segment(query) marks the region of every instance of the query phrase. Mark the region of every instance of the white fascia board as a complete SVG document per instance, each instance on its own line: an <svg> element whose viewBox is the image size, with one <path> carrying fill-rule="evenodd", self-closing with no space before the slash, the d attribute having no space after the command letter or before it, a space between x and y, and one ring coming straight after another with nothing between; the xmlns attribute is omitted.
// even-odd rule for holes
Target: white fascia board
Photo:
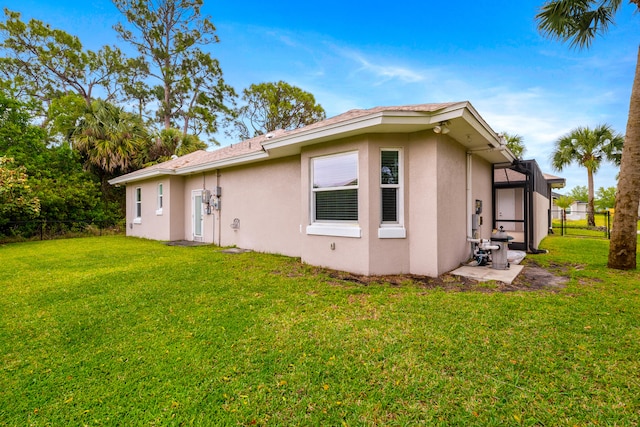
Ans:
<svg viewBox="0 0 640 427"><path fill-rule="evenodd" d="M314 128L310 130L302 131L289 136L286 135L271 142L263 142L263 146L267 151L288 146L305 143L313 141L334 138L339 135L343 135L347 136L351 134L355 134L360 132L364 129L371 128L382 124L382 113L378 113L368 116L360 117L348 121L340 122L331 125Z"/></svg>
<svg viewBox="0 0 640 427"><path fill-rule="evenodd" d="M107 181L111 185L127 184L133 182L141 181L160 176L173 175L177 172L173 169L152 169L148 171L144 171L140 173L136 173L135 176L130 176L130 174L123 175Z"/></svg>
<svg viewBox="0 0 640 427"><path fill-rule="evenodd" d="M177 175L186 175L201 172L205 172L226 167L235 166L243 164L255 162L269 158L269 153L262 151L258 151L252 153L205 163L179 168L176 172Z"/></svg>
<svg viewBox="0 0 640 427"><path fill-rule="evenodd" d="M435 125L441 123L439 122L447 121L463 117L465 112L472 105L468 102L462 102L450 106L431 114L430 118L430 122Z"/></svg>

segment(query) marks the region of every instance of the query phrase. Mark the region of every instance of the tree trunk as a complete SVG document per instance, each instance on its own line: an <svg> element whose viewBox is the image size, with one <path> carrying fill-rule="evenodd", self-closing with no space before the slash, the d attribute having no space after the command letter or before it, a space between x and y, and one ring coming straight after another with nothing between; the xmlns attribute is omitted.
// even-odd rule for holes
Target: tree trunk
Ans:
<svg viewBox="0 0 640 427"><path fill-rule="evenodd" d="M595 227L595 221L594 210L595 212L594 203L594 186L593 171L591 168L587 168L588 178L588 193L587 216L587 225L590 227Z"/></svg>
<svg viewBox="0 0 640 427"><path fill-rule="evenodd" d="M170 96L171 88L168 82L165 82L164 91L164 118L163 116L164 128L168 130L171 128L171 111L172 107L171 104L171 98Z"/></svg>
<svg viewBox="0 0 640 427"><path fill-rule="evenodd" d="M633 87L631 95L628 119L616 195L615 214L612 228L608 262L608 267L617 269L628 270L636 268L637 230L638 211L640 200L640 151L640 50L639 48Z"/></svg>

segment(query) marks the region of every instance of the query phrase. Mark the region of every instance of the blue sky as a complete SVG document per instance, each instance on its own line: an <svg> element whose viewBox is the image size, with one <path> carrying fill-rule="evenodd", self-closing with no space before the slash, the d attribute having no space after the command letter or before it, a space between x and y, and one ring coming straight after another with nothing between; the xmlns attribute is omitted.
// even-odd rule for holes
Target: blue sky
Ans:
<svg viewBox="0 0 640 427"><path fill-rule="evenodd" d="M560 172L551 168L549 158L555 140L576 127L607 123L624 135L637 53L640 18L626 1L616 18L616 24L606 36L596 39L590 50L577 51L564 44L543 38L537 31L534 17L544 0L512 0L437 2L429 0L397 2L350 2L331 0L320 2L246 0L241 2L205 0L203 11L216 25L221 42L210 47L213 56L219 59L226 81L239 91L253 83L283 80L312 93L331 117L353 108L469 100L495 131L522 135L527 149L524 158L535 158L544 171L567 178L567 189L586 184L586 170L573 165ZM24 19L36 18L80 37L85 47L98 50L102 45L120 43L111 27L122 18L109 0L21 0L4 6L22 13ZM595 178L595 188L615 186L616 168L605 164ZM221 136L222 144L233 142Z"/></svg>

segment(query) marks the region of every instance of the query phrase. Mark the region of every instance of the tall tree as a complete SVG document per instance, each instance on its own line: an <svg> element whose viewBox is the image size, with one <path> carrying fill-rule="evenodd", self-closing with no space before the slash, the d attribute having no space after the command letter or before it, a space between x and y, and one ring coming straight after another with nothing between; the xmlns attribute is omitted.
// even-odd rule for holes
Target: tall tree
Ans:
<svg viewBox="0 0 640 427"><path fill-rule="evenodd" d="M26 88L25 94L36 97L45 102L49 101L61 94L73 92L81 96L88 108L94 96L93 92L98 86L106 92L108 99L116 95L120 73L128 69L125 58L119 49L106 46L98 51L84 50L79 38L32 18L27 24L20 19L20 13L11 11L5 8L6 21L0 23L0 32L5 37L0 46L4 53L4 57L0 58L0 65L6 77L16 80Z"/></svg>
<svg viewBox="0 0 640 427"><path fill-rule="evenodd" d="M630 102L625 141L622 152L616 199L615 211L608 258L608 267L618 269L636 269L637 233L637 218L640 201L640 188L637 184L640 180L640 117L640 48L637 53L636 68ZM570 43L570 47L588 48L596 36L607 32L622 4L622 0L553 0L545 3L536 17L539 30L549 37ZM640 11L640 0L631 0L636 6Z"/></svg>
<svg viewBox="0 0 640 427"><path fill-rule="evenodd" d="M578 127L556 141L551 161L553 167L557 170L561 170L574 162L587 169L588 183L587 220L589 226L595 226L594 207L594 176L603 161L607 160L615 162L614 153L620 150L624 142L622 135L615 133L609 125L604 124L592 129L585 127Z"/></svg>
<svg viewBox="0 0 640 427"><path fill-rule="evenodd" d="M204 150L208 146L197 137L189 134L185 135L179 129L162 129L159 133L152 138L150 143L145 146L143 157L144 166L147 166L169 160L173 156L181 156L199 150Z"/></svg>
<svg viewBox="0 0 640 427"><path fill-rule="evenodd" d="M600 210L604 210L615 207L615 201L616 187L607 187L609 188L600 187L596 193L596 205Z"/></svg>
<svg viewBox="0 0 640 427"><path fill-rule="evenodd" d="M26 173L26 169L22 166L15 165L14 158L0 157L0 232L2 229L1 227L10 221L29 219L38 216L40 209L40 201L34 194L28 183L28 177Z"/></svg>
<svg viewBox="0 0 640 427"><path fill-rule="evenodd" d="M0 92L0 157L14 158L14 168L9 168L14 178L18 176L18 167L27 177L27 184L32 194L40 200L40 218L49 221L110 221L113 225L121 216L120 205L124 199L119 190L109 186L107 190L119 196L113 198L113 203L101 203L106 193L101 189L99 179L92 168L84 169L81 157L77 150L73 150L68 142L48 146L46 130L33 124L30 106L6 96ZM11 233L30 233L35 225L26 223L19 226L12 226ZM74 122L82 115L75 113L69 119L62 120L64 132L69 132L68 127L70 123ZM84 101L77 95L71 95L74 104L64 103L60 106L76 105L84 109ZM32 216L24 215L20 217L13 217L12 221L21 220L29 220Z"/></svg>
<svg viewBox="0 0 640 427"><path fill-rule="evenodd" d="M569 192L568 196L572 198L573 200L587 203L589 198L588 194L588 187L586 186L574 186Z"/></svg>
<svg viewBox="0 0 640 427"><path fill-rule="evenodd" d="M79 94L71 93L53 99L49 104L47 111L47 116L48 130L52 138L59 140L66 143L70 143L72 135L78 121L87 111L87 106L84 99Z"/></svg>
<svg viewBox="0 0 640 427"><path fill-rule="evenodd" d="M160 86L150 87L146 81L139 81L138 85L129 83L140 94L155 94L159 102L157 112L158 118L165 129L180 128L185 135L190 132L197 134L204 132L210 134L217 132L219 118L223 119L233 115L233 109L226 104L232 102L235 96L234 90L224 82L219 62L200 48L218 42L216 29L210 18L201 16L202 0L113 0L116 6L126 18L128 25L120 23L114 27L124 41L135 47L144 59L145 75L160 82Z"/></svg>
<svg viewBox="0 0 640 427"><path fill-rule="evenodd" d="M237 123L239 136L244 139L281 129L289 130L299 128L326 119L326 114L321 105L316 103L315 98L312 94L285 82L281 81L274 83L267 83L253 84L243 91L243 100L246 104L239 109L239 115L242 120Z"/></svg>
<svg viewBox="0 0 640 427"><path fill-rule="evenodd" d="M46 146L45 142L46 134L44 130L36 126L32 125L30 116L24 103L19 102L18 100L7 97L0 91L0 156L13 158L19 166L26 166L39 165L38 161L46 150Z"/></svg>

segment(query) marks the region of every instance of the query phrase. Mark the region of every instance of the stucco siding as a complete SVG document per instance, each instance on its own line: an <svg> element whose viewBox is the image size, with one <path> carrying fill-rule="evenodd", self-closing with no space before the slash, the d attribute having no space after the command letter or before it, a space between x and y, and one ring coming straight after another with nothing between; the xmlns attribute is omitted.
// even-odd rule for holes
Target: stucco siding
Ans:
<svg viewBox="0 0 640 427"><path fill-rule="evenodd" d="M368 139L366 135L361 137L344 139L333 143L316 146L305 147L301 154L301 174L302 178L301 187L302 196L301 200L302 220L302 248L301 255L302 261L311 264L341 270L346 270L360 274L369 274L370 257L369 250L369 241L371 237L368 213L370 185L367 178L368 174L369 152ZM355 151L358 153L358 224L343 224L359 227L362 234L358 237L346 237L334 235L316 235L307 233L307 226L312 225L311 186L311 158Z"/></svg>
<svg viewBox="0 0 640 427"><path fill-rule="evenodd" d="M167 177L158 181L164 183L164 203L163 212L167 212L169 225L169 240L173 241L186 239L185 238L183 227L185 220L185 206L183 206L181 202L184 197L184 179L181 177Z"/></svg>
<svg viewBox="0 0 640 427"><path fill-rule="evenodd" d="M368 233L371 237L370 242L369 274L374 275L397 274L410 273L409 250L409 236L402 237L384 238L379 237L382 221L382 191L380 186L381 178L381 155L382 149L396 149L400 151L402 195L401 199L402 205L398 208L399 223L396 228L400 229L404 226L405 233L410 227L409 221L407 217L408 209L407 205L409 182L408 176L409 170L407 159L411 156L408 144L408 138L406 134L369 135L369 161L367 167L367 178L370 184L369 201L367 208L369 215L369 226Z"/></svg>
<svg viewBox="0 0 640 427"><path fill-rule="evenodd" d="M466 175L466 152L463 147L449 138L441 136L438 141L437 157L438 161L437 167L438 195L437 223L439 228L437 244L438 250L438 275L449 271L459 266L461 262L467 259L470 254L470 246L466 240L467 236ZM473 179L483 179L482 175L475 170Z"/></svg>
<svg viewBox="0 0 640 427"><path fill-rule="evenodd" d="M482 212L480 215L482 219L482 224L479 229L479 237L483 239L490 239L492 232L492 189L493 185L491 177L492 175L492 165L488 162L476 156L472 156L472 201L473 205L471 214L475 213L475 201L479 199L482 203ZM469 254L471 251L469 244Z"/></svg>
<svg viewBox="0 0 640 427"><path fill-rule="evenodd" d="M408 216L411 227L407 230L409 241L409 250L410 272L417 275L438 276L438 260L439 252L437 243L438 235L438 212L437 151L436 135L431 132L422 132L409 136L409 147L411 155L406 158L408 180L411 182L408 193Z"/></svg>
<svg viewBox="0 0 640 427"><path fill-rule="evenodd" d="M137 185L127 186L127 211L126 215L127 221L127 235L132 236L150 239L161 240L170 240L169 214L165 214L165 209L161 212L158 211L157 201L158 181L154 180L148 180L136 183ZM136 194L139 187L141 194L141 216L136 218Z"/></svg>
<svg viewBox="0 0 640 427"><path fill-rule="evenodd" d="M548 234L549 223L548 221L549 203L549 199L543 195L537 192L534 192L533 205L533 209L534 233L532 245L533 245L533 249L537 249L540 243Z"/></svg>
<svg viewBox="0 0 640 427"><path fill-rule="evenodd" d="M221 188L221 209L215 212L217 228L221 238L215 242L223 246L235 246L262 252L275 253L299 257L301 252L300 243L301 239L299 213L301 195L300 190L301 186L300 182L301 170L299 156L294 156L249 166L230 168L219 171L218 181Z"/></svg>

